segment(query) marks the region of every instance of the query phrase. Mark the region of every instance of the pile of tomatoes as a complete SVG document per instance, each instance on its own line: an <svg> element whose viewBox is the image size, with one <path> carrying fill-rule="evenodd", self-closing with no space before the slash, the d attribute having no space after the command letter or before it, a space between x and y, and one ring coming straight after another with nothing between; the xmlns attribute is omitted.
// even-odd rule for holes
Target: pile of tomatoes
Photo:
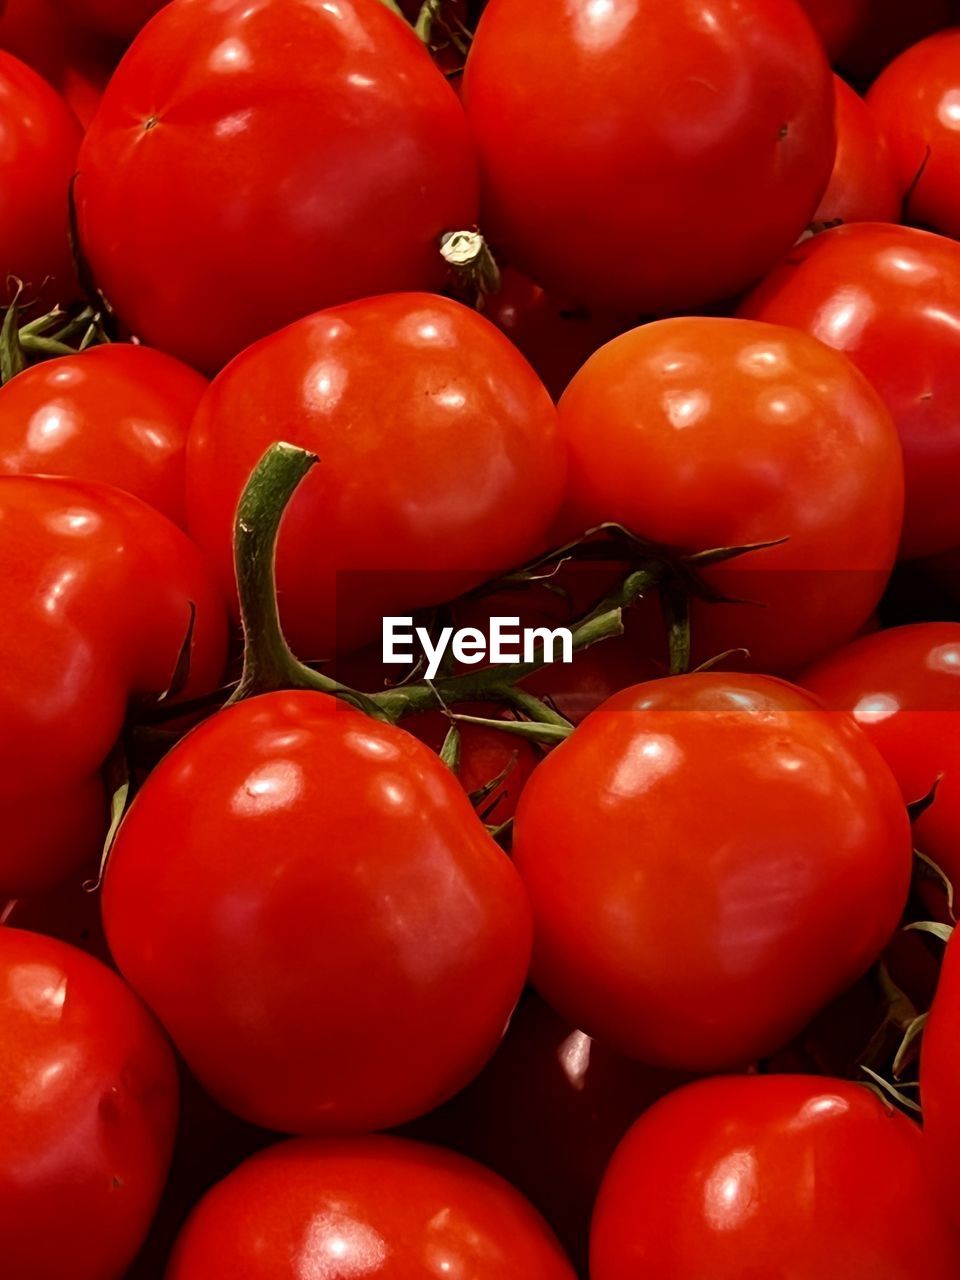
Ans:
<svg viewBox="0 0 960 1280"><path fill-rule="evenodd" d="M937 0L121 0L0 0L0 1269L6 1280L950 1280L960 1277L960 942L951 940L960 863L960 7ZM383 620L401 616L435 637L486 634L494 617L572 634L573 661L550 664L544 647L513 662L388 665L380 648Z"/></svg>

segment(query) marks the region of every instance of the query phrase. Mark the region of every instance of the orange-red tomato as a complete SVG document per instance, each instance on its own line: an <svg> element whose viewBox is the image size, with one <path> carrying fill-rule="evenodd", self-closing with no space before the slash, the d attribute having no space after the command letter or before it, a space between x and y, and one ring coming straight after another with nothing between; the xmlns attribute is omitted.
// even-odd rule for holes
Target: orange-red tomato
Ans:
<svg viewBox="0 0 960 1280"><path fill-rule="evenodd" d="M898 222L901 214L902 192L888 145L867 105L845 81L835 75L837 148L833 171L826 191L814 216L814 224L862 221Z"/></svg>

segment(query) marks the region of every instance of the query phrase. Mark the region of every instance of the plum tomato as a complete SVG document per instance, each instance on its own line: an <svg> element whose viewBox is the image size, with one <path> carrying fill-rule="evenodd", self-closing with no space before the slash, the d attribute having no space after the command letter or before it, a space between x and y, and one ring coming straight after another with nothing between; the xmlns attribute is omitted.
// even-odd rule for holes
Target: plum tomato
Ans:
<svg viewBox="0 0 960 1280"><path fill-rule="evenodd" d="M647 540L690 551L787 540L708 570L705 575L718 591L743 604L693 604L693 635L697 662L741 646L749 650L756 669L787 673L851 638L877 605L894 560L901 527L903 468L897 433L879 396L848 361L807 336L778 326L718 318L698 317L655 322L618 337L593 356L569 385L559 405L560 427L570 451L566 528L583 530L605 520L619 521Z"/></svg>
<svg viewBox="0 0 960 1280"><path fill-rule="evenodd" d="M896 223L900 220L903 189L898 181L889 147L866 103L845 81L835 75L837 150L830 182L813 219L815 227L838 222L873 221Z"/></svg>
<svg viewBox="0 0 960 1280"><path fill-rule="evenodd" d="M138 793L112 848L102 892L107 940L120 970L160 1018L196 1076L218 1102L252 1123L287 1132L362 1131L407 1121L439 1104L474 1077L496 1048L526 978L531 938L529 906L512 863L488 836L453 774L428 748L403 730L372 720L321 693L268 694L226 709L196 728L161 762Z"/></svg>
<svg viewBox="0 0 960 1280"><path fill-rule="evenodd" d="M590 1280L633 1280L642 1275L664 1280L774 1280L849 1280L870 1275L878 1280L953 1280L960 1270L957 1240L935 1203L924 1164L923 1136L916 1125L861 1084L816 1076L784 1075L717 1079L693 1084L666 1097L640 1117L616 1152L599 1194L592 1230Z"/></svg>
<svg viewBox="0 0 960 1280"><path fill-rule="evenodd" d="M960 391L960 243L911 228L865 223L831 229L803 243L742 303L741 315L801 329L848 357L865 374L889 407L901 439L906 481L906 504L900 553L903 559L929 555L960 544L960 513L952 478L960 465L960 422L953 408Z"/></svg>
<svg viewBox="0 0 960 1280"><path fill-rule="evenodd" d="M960 1112L956 1084L960 1070L960 947L955 933L947 946L938 986L921 1043L920 1074L921 1098L929 1167L940 1201L956 1227L960 1228L960 1201L957 1194L957 1153L960 1148Z"/></svg>
<svg viewBox="0 0 960 1280"><path fill-rule="evenodd" d="M485 232L516 268L553 294L584 304L638 314L686 309L734 295L763 275L805 230L827 185L835 152L833 91L829 67L817 37L799 7L776 0L566 0L492 0L482 16L467 61L462 95L480 156L482 220Z"/></svg>
<svg viewBox="0 0 960 1280"><path fill-rule="evenodd" d="M233 595L232 534L234 510L249 474L269 444L281 439L316 452L322 461L304 481L283 518L277 564L282 623L293 648L305 659L327 658L379 636L382 617L440 603L545 550L548 529L562 498L565 458L553 404L531 368L504 336L477 313L451 300L424 294L401 294L369 299L307 317L251 347L215 379L200 405L188 441L187 490L189 528L218 571L225 589Z"/></svg>
<svg viewBox="0 0 960 1280"><path fill-rule="evenodd" d="M521 796L514 827L513 856L530 896L536 926L532 979L540 994L563 1016L610 1047L656 1066L699 1071L746 1065L785 1044L824 1005L862 974L876 958L897 924L910 883L911 845L907 814L895 780L876 749L848 716L824 711L811 695L778 679L709 673L661 679L621 692L602 705L538 766Z"/></svg>
<svg viewBox="0 0 960 1280"><path fill-rule="evenodd" d="M111 343L40 363L25 370L0 389L0 474L50 474L105 481L138 497L177 523L184 524L184 471L187 434L194 413L207 384L193 369L162 353L134 344Z"/></svg>
<svg viewBox="0 0 960 1280"><path fill-rule="evenodd" d="M374 294L443 286L446 268L439 252L441 234L476 221L476 163L462 107L420 41L380 0L231 0L194 0L166 6L126 54L112 79L80 153L76 195L81 244L96 281L129 329L148 343L213 373L249 343L314 310Z"/></svg>
<svg viewBox="0 0 960 1280"><path fill-rule="evenodd" d="M0 1116L0 1233L5 1273L21 1280L119 1280L147 1232L167 1176L177 1119L177 1072L174 1057L159 1027L124 983L104 965L63 942L5 926L0 929L0 1075L4 1103Z"/></svg>

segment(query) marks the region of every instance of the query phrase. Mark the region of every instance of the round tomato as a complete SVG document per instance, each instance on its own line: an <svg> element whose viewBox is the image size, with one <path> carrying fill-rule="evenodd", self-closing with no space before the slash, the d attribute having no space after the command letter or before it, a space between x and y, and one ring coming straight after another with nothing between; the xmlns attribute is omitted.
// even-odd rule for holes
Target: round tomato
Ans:
<svg viewBox="0 0 960 1280"><path fill-rule="evenodd" d="M188 444L187 486L189 526L233 595L232 532L235 507L251 470L269 445L280 439L315 451L322 460L300 487L285 515L278 546L278 579L283 625L292 645L305 659L330 657L335 648L348 650L379 634L382 618L451 599L497 572L517 566L541 550L561 499L565 460L553 404L529 366L504 337L481 316L455 302L429 295L401 294L366 300L304 319L248 349L213 382L198 410Z"/></svg>
<svg viewBox="0 0 960 1280"><path fill-rule="evenodd" d="M0 1117L0 1230L6 1273L24 1280L101 1280L121 1276L144 1238L161 1194L170 1161L177 1116L177 1074L174 1058L159 1028L127 987L107 967L64 943L16 929L0 927L0 1073L4 1102Z"/></svg>
<svg viewBox="0 0 960 1280"><path fill-rule="evenodd" d="M845 355L866 375L888 405L901 438L906 479L906 505L900 554L904 559L932 554L960 544L960 514L952 478L960 463L960 421L953 408L960 391L960 244L911 228L864 223L832 229L800 245L742 305L741 315L799 328Z"/></svg>
<svg viewBox="0 0 960 1280"><path fill-rule="evenodd" d="M168 0L52 0L55 7L62 16L81 30L88 30L117 41L129 41Z"/></svg>
<svg viewBox="0 0 960 1280"><path fill-rule="evenodd" d="M956 1226L960 1228L960 1201L957 1194L957 1154L960 1149L960 1111L956 1084L960 1070L960 947L954 935L947 946L937 991L923 1035L920 1064L921 1098L929 1165L941 1202Z"/></svg>
<svg viewBox="0 0 960 1280"><path fill-rule="evenodd" d="M960 1267L957 1239L933 1203L923 1160L923 1138L917 1126L862 1085L829 1078L790 1075L720 1079L694 1084L665 1098L641 1117L617 1150L600 1192L592 1229L591 1280L632 1280L644 1274L661 1280L773 1280L844 1280L869 1275L884 1280L953 1280Z"/></svg>
<svg viewBox="0 0 960 1280"><path fill-rule="evenodd" d="M814 32L796 6L769 0L659 0L569 0L492 0L482 16L467 62L462 95L480 152L483 228L515 266L549 291L587 305L623 309L630 313L681 310L735 294L763 274L805 229L825 189L834 157L833 95L829 67Z"/></svg>
<svg viewBox="0 0 960 1280"><path fill-rule="evenodd" d="M873 745L847 717L824 712L810 695L783 682L762 677L697 674L640 684L607 700L537 767L522 794L514 828L513 857L530 894L535 924L533 983L548 1002L584 1032L641 1061L676 1069L707 1070L745 1065L785 1044L820 1008L869 968L894 929L904 905L912 868L909 822L896 782Z"/></svg>
<svg viewBox="0 0 960 1280"><path fill-rule="evenodd" d="M841 79L835 75L837 148L833 172L829 184L813 219L815 225L861 221L899 222L901 213L902 190L898 182L888 145L868 107L855 91Z"/></svg>
<svg viewBox="0 0 960 1280"><path fill-rule="evenodd" d="M302 1140L279 1144L244 1163L205 1197L185 1226L165 1280L208 1280L215 1275L243 1275L244 1280L303 1280L307 1276L380 1280L445 1280L448 1276L487 1280L574 1280L574 1271L543 1220L521 1195L493 1174L463 1158L431 1147L388 1137L363 1137L328 1141Z"/></svg>
<svg viewBox="0 0 960 1280"><path fill-rule="evenodd" d="M188 428L207 383L197 372L170 357L145 347L116 343L91 348L83 353L42 362L25 370L0 389L0 474L40 473L106 481L137 496L179 524L184 522L184 461Z"/></svg>
<svg viewBox="0 0 960 1280"><path fill-rule="evenodd" d="M892 565L900 532L903 472L897 435L880 398L850 363L808 337L777 326L701 317L668 320L637 328L609 343L587 362L561 399L558 417L571 454L566 527L583 529L611 519L654 542L693 551L788 539L783 543L711 569L706 576L726 597L754 603L693 605L693 635L698 662L737 647L747 647L758 670L790 671L853 636L876 606Z"/></svg>
<svg viewBox="0 0 960 1280"><path fill-rule="evenodd" d="M258 1125L289 1132L341 1132L383 1127L411 1119L446 1099L477 1073L498 1043L526 977L530 945L529 911L522 886L509 860L488 836L451 771L409 733L374 721L319 693L269 694L227 709L195 729L150 775L121 826L106 871L102 906L108 942L120 969L160 1018L201 1083L227 1108Z"/></svg>
<svg viewBox="0 0 960 1280"><path fill-rule="evenodd" d="M475 161L462 109L421 43L379 0L340 0L334 5L305 0L196 0L167 6L124 56L81 150L76 195L82 245L97 282L128 327L145 341L212 372L249 343L318 308L391 290L441 286L447 270L438 250L441 234L476 222Z"/></svg>

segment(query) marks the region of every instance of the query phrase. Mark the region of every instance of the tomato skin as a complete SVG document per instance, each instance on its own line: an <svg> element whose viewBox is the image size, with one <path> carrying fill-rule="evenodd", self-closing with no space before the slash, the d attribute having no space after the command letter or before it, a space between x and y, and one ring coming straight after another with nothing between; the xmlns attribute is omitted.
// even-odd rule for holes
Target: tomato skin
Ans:
<svg viewBox="0 0 960 1280"><path fill-rule="evenodd" d="M224 609L197 550L175 526L138 500L107 485L42 477L0 477L0 574L5 590L5 624L0 641L0 717L6 728L0 748L0 821L4 834L0 863L0 893L21 894L50 888L97 853L105 832L105 802L99 770L120 733L130 699L167 690L189 627L191 601L196 608L187 696L217 687L226 651Z"/></svg>
<svg viewBox="0 0 960 1280"><path fill-rule="evenodd" d="M836 105L837 152L829 184L813 219L814 224L863 221L900 222L902 197L889 147L866 103L840 76L834 76Z"/></svg>
<svg viewBox="0 0 960 1280"><path fill-rule="evenodd" d="M854 635L878 602L893 563L899 536L903 481L900 448L890 417L874 391L848 362L806 336L781 327L699 316L663 321L637 328L608 344L587 362L561 399L558 418L571 455L565 528L582 530L606 520L618 521L649 540L690 551L747 545L786 537L789 541L709 570L706 576L729 598L760 602L765 606L693 604L693 634L698 662L739 646L747 647L757 670L789 672Z"/></svg>
<svg viewBox="0 0 960 1280"><path fill-rule="evenodd" d="M715 1079L691 1085L664 1098L639 1119L616 1152L601 1189L592 1226L591 1280L634 1280L644 1274L667 1280L843 1280L869 1275L885 1280L913 1280L920 1273L932 1280L952 1280L960 1263L956 1239L934 1205L923 1165L923 1138L917 1126L862 1085L830 1078L786 1075Z"/></svg>
<svg viewBox="0 0 960 1280"><path fill-rule="evenodd" d="M536 927L532 980L543 997L575 1025L621 1052L658 1066L698 1071L741 1066L785 1044L823 1006L869 967L894 929L905 901L911 868L910 828L896 782L875 749L847 717L824 712L810 695L777 679L709 674L669 678L636 686L608 700L538 767L522 794L514 826L513 857L530 895Z"/></svg>
<svg viewBox="0 0 960 1280"><path fill-rule="evenodd" d="M951 477L960 463L960 424L952 408L960 389L960 244L912 228L863 223L833 229L800 244L740 307L743 316L797 327L846 355L868 377L886 403L897 426L903 448L906 483L906 506L900 556L905 559L932 554L960 544L960 518Z"/></svg>
<svg viewBox="0 0 960 1280"><path fill-rule="evenodd" d="M114 0L52 0L60 15L79 29L89 31L116 41L129 41L168 0Z"/></svg>
<svg viewBox="0 0 960 1280"><path fill-rule="evenodd" d="M960 1147L960 1110L957 1105L956 1081L960 1067L958 1052L960 1045L960 952L954 935L947 946L936 993L921 1043L920 1082L928 1163L941 1203L955 1225L960 1229L960 1203L957 1196L956 1169L957 1152Z"/></svg>
<svg viewBox="0 0 960 1280"><path fill-rule="evenodd" d="M380 634L382 617L446 601L503 570L514 568L545 548L547 530L561 501L565 460L554 409L543 386L509 342L479 315L455 302L424 294L400 294L369 299L309 317L249 348L214 381L199 408L188 442L187 494L190 529L232 594L232 517L245 481L265 449L279 438L315 451L323 460L304 481L286 512L278 546L278 576L282 621L292 646L304 658L330 657L334 649L349 650Z"/></svg>
<svg viewBox="0 0 960 1280"><path fill-rule="evenodd" d="M187 0L164 9L123 58L81 149L76 195L82 245L98 283L131 330L145 341L211 373L248 344L319 308L394 290L440 287L447 276L438 245L441 234L476 222L475 160L461 106L415 35L377 0L344 0L332 8L306 0Z"/></svg>
<svg viewBox="0 0 960 1280"><path fill-rule="evenodd" d="M0 389L0 474L53 474L108 482L138 497L179 524L184 524L184 464L188 428L207 383L195 370L158 351L130 344L112 343L31 366Z"/></svg>
<svg viewBox="0 0 960 1280"><path fill-rule="evenodd" d="M0 927L0 1078L5 1102L0 1119L0 1230L8 1274L33 1280L120 1280L148 1229L167 1175L177 1118L177 1076L174 1058L158 1026L127 987L105 966L66 944L16 929Z"/></svg>
<svg viewBox="0 0 960 1280"><path fill-rule="evenodd" d="M574 1280L574 1272L545 1223L522 1196L489 1171L447 1151L394 1138L377 1136L322 1141L302 1139L281 1143L245 1162L201 1201L181 1236L165 1280L207 1280L216 1275L243 1275L245 1280L299 1280L312 1269L317 1276L361 1276L376 1280L439 1280L453 1274L480 1280Z"/></svg>
<svg viewBox="0 0 960 1280"><path fill-rule="evenodd" d="M405 731L374 722L322 694L270 694L223 711L193 731L155 770L135 800L113 847L104 885L103 911L108 943L122 972L156 1012L200 1081L221 1104L253 1123L288 1132L353 1132L403 1122L435 1106L474 1076L496 1047L525 980L530 948L529 908L515 869L486 833L451 771Z"/></svg>
<svg viewBox="0 0 960 1280"><path fill-rule="evenodd" d="M613 0L601 8L583 0L558 6L551 0L492 0L481 18L467 62L462 95L480 156L483 227L513 265L549 291L587 305L618 309L630 314L682 310L734 295L763 274L804 230L827 184L834 155L833 94L827 62L810 25L796 7L760 0L712 2L706 23L702 0Z"/></svg>

